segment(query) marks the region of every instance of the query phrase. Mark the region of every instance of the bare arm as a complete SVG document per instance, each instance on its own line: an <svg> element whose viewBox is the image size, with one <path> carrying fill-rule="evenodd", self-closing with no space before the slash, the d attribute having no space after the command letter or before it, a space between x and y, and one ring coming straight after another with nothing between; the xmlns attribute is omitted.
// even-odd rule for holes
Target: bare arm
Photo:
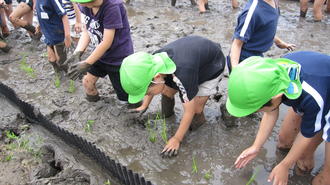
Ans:
<svg viewBox="0 0 330 185"><path fill-rule="evenodd" d="M88 45L89 45L90 39L90 38L86 29L85 26L83 26L82 31L82 33L76 48L75 50L75 54L77 52L84 52Z"/></svg>
<svg viewBox="0 0 330 185"><path fill-rule="evenodd" d="M239 63L240 56L242 47L244 43L244 42L238 39L234 39L231 47L230 56L231 64L232 68L236 67Z"/></svg>
<svg viewBox="0 0 330 185"><path fill-rule="evenodd" d="M279 37L275 36L274 41L274 42L276 45L278 47L282 49L288 49L289 51L293 51L295 49L296 45L292 44L289 44L280 39Z"/></svg>
<svg viewBox="0 0 330 185"><path fill-rule="evenodd" d="M63 17L62 15L62 20L64 28L65 41L64 39L65 45L68 49L69 48L71 44L70 28L69 24L68 17L69 16L65 15Z"/></svg>
<svg viewBox="0 0 330 185"><path fill-rule="evenodd" d="M192 99L192 100L186 103L183 103L184 112L183 115L182 119L181 119L179 127L176 132L174 136L170 138L163 150L162 153L163 155L165 152L165 156L172 156L173 154L176 155L180 145L180 143L184 137L188 129L195 114L195 99Z"/></svg>
<svg viewBox="0 0 330 185"><path fill-rule="evenodd" d="M256 157L264 143L266 142L275 125L278 118L279 113L279 109L277 109L271 112L265 112L262 118L257 135L253 145L242 152L235 162L235 167L237 168L241 168L246 166L246 164Z"/></svg>
<svg viewBox="0 0 330 185"><path fill-rule="evenodd" d="M75 28L75 32L80 33L82 30L81 17L81 13L76 3L73 3L73 7L75 12L76 19Z"/></svg>
<svg viewBox="0 0 330 185"><path fill-rule="evenodd" d="M299 133L292 147L287 155L272 171L268 179L268 182L273 181L273 185L276 185L287 184L288 180L288 172L290 167L294 165L294 164L304 152L305 151L307 150L309 145L311 144L313 139L304 137L301 133Z"/></svg>
<svg viewBox="0 0 330 185"><path fill-rule="evenodd" d="M111 47L114 37L115 33L115 29L104 29L103 39L101 42L95 49L91 54L85 61L87 63L92 65L93 64L104 55L105 52Z"/></svg>
<svg viewBox="0 0 330 185"><path fill-rule="evenodd" d="M142 111L146 109L147 109L151 102L153 98L153 95L146 95L143 100L143 102L141 106L135 109L138 111Z"/></svg>

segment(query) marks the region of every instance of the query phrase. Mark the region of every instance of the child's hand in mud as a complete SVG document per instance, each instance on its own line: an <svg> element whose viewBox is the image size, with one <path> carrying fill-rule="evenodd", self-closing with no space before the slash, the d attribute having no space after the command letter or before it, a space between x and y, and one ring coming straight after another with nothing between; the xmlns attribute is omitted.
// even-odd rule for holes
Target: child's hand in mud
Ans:
<svg viewBox="0 0 330 185"><path fill-rule="evenodd" d="M288 183L288 172L290 167L282 163L280 163L274 168L268 178L268 182L269 182L273 181L273 185L287 185Z"/></svg>
<svg viewBox="0 0 330 185"><path fill-rule="evenodd" d="M171 138L170 138L165 147L161 153L160 155L164 158L165 157L172 157L177 155L178 153L179 148L180 144L180 140L174 136Z"/></svg>
<svg viewBox="0 0 330 185"><path fill-rule="evenodd" d="M140 117L147 111L148 107L145 108L141 106L135 109L128 109L127 113L128 111L128 113L137 117Z"/></svg>
<svg viewBox="0 0 330 185"><path fill-rule="evenodd" d="M247 164L248 163L258 155L259 151L260 150L256 147L252 146L243 151L240 155L236 160L234 164L236 168L242 168L246 166Z"/></svg>
<svg viewBox="0 0 330 185"><path fill-rule="evenodd" d="M276 46L282 49L286 49L290 51L291 51L295 50L296 46L295 44L289 44L283 41L282 41L278 43L277 42Z"/></svg>
<svg viewBox="0 0 330 185"><path fill-rule="evenodd" d="M91 66L91 64L86 63L88 62L82 61L77 63L76 63L70 66L69 70L68 75L70 79L75 80L81 76L82 75L86 73Z"/></svg>

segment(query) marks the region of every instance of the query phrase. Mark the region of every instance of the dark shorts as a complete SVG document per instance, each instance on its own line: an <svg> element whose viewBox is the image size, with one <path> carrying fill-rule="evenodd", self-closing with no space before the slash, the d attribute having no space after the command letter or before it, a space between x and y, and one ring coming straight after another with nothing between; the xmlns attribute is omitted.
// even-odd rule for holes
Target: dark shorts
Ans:
<svg viewBox="0 0 330 185"><path fill-rule="evenodd" d="M102 78L108 75L114 89L116 93L119 100L124 101L128 101L128 95L123 89L120 82L120 76L119 72L120 66L114 66L103 63L99 61L98 61L92 65L88 72L93 75L97 77L102 77Z"/></svg>
<svg viewBox="0 0 330 185"><path fill-rule="evenodd" d="M12 0L4 0L4 2L8 5L12 4Z"/></svg>
<svg viewBox="0 0 330 185"><path fill-rule="evenodd" d="M29 7L30 6L31 9L33 9L33 0L17 0L18 4L22 3L26 3Z"/></svg>

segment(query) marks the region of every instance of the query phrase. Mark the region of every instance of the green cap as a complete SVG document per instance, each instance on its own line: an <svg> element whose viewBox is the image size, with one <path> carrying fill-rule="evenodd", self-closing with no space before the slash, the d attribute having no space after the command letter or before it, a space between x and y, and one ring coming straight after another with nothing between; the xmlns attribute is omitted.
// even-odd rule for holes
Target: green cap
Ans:
<svg viewBox="0 0 330 185"><path fill-rule="evenodd" d="M89 3L95 1L93 0L70 0L71 2L82 3L82 4L85 3Z"/></svg>
<svg viewBox="0 0 330 185"><path fill-rule="evenodd" d="M245 116L255 112L275 96L283 92L288 99L296 99L301 95L302 89L300 78L300 73L301 65L288 59L282 58L274 59L258 57L254 56L255 57L249 57L234 68L229 77L228 86L228 96L226 104L226 107L229 113L237 117Z"/></svg>
<svg viewBox="0 0 330 185"><path fill-rule="evenodd" d="M129 103L136 103L142 100L145 95L150 84L152 80L158 73L163 74L171 74L175 72L176 68L175 64L168 56L166 52L158 53L153 55L143 52L138 52L129 56L124 59L120 69L120 78L121 84L124 90L128 93L129 97L128 99Z"/></svg>

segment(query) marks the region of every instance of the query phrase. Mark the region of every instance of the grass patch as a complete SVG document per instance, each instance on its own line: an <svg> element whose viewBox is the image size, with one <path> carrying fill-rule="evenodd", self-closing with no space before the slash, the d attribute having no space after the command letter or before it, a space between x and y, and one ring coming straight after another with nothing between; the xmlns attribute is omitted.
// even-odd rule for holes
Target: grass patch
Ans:
<svg viewBox="0 0 330 185"><path fill-rule="evenodd" d="M69 85L68 92L70 93L74 93L76 89L75 86L75 84L73 80L71 80L69 81Z"/></svg>
<svg viewBox="0 0 330 185"><path fill-rule="evenodd" d="M249 185L255 180L257 173L258 175L259 169L260 168L256 169L255 173L254 173L246 184L247 185Z"/></svg>
<svg viewBox="0 0 330 185"><path fill-rule="evenodd" d="M192 173L198 173L198 169L195 157L194 155L193 157L192 161L193 159L192 168Z"/></svg>
<svg viewBox="0 0 330 185"><path fill-rule="evenodd" d="M8 162L12 160L13 156L13 154L8 154L4 159L5 162Z"/></svg>
<svg viewBox="0 0 330 185"><path fill-rule="evenodd" d="M94 125L95 121L96 120L87 120L87 121L84 128L85 132L91 132L92 130L92 126Z"/></svg>

